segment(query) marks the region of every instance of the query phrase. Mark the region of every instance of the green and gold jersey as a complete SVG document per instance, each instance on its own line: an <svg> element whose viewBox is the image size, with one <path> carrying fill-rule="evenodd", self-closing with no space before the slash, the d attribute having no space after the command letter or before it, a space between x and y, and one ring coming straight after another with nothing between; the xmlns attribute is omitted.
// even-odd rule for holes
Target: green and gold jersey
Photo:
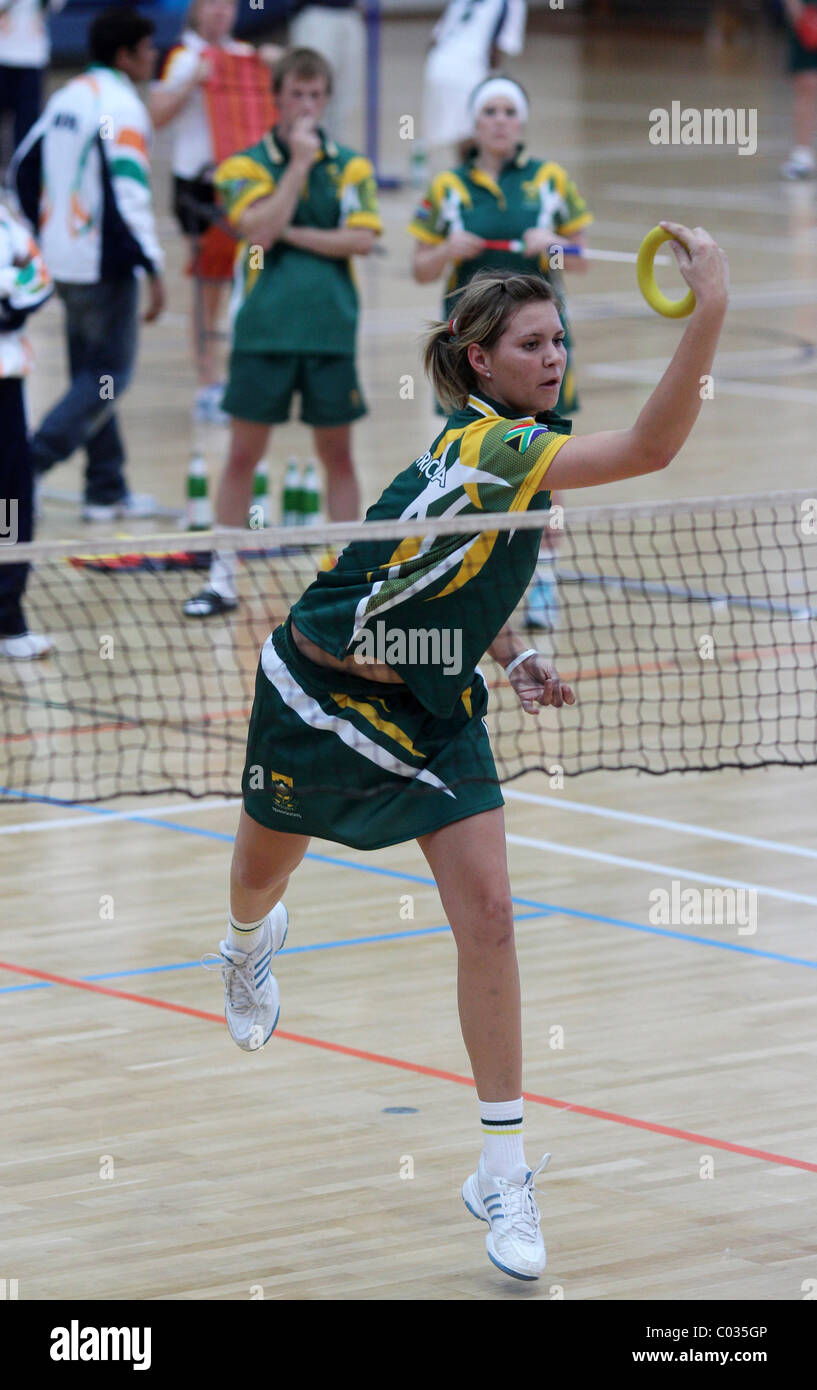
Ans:
<svg viewBox="0 0 817 1390"><path fill-rule="evenodd" d="M564 169L556 163L529 158L521 148L513 159L504 165L496 181L477 165L473 157L455 170L438 173L416 211L409 228L412 235L426 244L439 244L455 231L465 230L486 240L517 241L531 228L544 228L566 238L579 232L594 220L584 201ZM485 250L477 257L454 265L446 285L443 318L451 317L458 293L480 269L509 269L521 274L537 270L560 288L558 273L550 272L545 255L534 260L511 251Z"/></svg>
<svg viewBox="0 0 817 1390"><path fill-rule="evenodd" d="M401 518L407 522L474 513L475 533L426 537L421 532L400 541L355 541L343 550L334 569L320 574L292 609L292 619L303 634L337 659L380 660L394 668L426 709L443 718L451 714L460 698L467 700L476 665L515 609L530 581L536 564L541 534L540 529L492 531L486 514L549 509L550 495L540 489L549 465L570 434L571 423L551 413L520 418L488 398L471 396L466 407L452 415L431 448L397 476L367 513L367 521Z"/></svg>
<svg viewBox="0 0 817 1390"><path fill-rule="evenodd" d="M234 346L243 352L353 355L358 315L358 300L351 260L329 258L278 241L266 252L243 241L237 253L233 299ZM382 232L372 162L348 148L337 146L321 133L321 150L311 168L291 220L293 225L320 229L365 228ZM290 159L289 148L274 128L254 146L227 159L216 169L215 184L232 226L236 226L245 210L258 200L274 193Z"/></svg>

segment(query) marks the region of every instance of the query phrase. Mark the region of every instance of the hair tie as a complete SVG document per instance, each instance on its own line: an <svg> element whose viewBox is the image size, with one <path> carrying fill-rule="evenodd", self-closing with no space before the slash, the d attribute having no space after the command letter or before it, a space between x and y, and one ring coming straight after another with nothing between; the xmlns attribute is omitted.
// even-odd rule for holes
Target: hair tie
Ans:
<svg viewBox="0 0 817 1390"><path fill-rule="evenodd" d="M448 330L452 337L456 335L456 320L453 316L449 321L448 326Z"/></svg>

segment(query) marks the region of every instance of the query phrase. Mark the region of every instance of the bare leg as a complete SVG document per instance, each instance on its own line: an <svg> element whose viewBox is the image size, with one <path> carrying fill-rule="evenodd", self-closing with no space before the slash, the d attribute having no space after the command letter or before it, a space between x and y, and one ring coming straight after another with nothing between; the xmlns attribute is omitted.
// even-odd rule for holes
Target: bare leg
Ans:
<svg viewBox="0 0 817 1390"><path fill-rule="evenodd" d="M522 1093L521 1000L515 945L503 812L500 807L456 822L417 840L433 872L458 950L458 1003L463 1038L468 1051L479 1099L488 1103L517 1099Z"/></svg>
<svg viewBox="0 0 817 1390"><path fill-rule="evenodd" d="M812 147L817 126L817 70L797 72L793 77L794 89L793 121L795 145L805 147Z"/></svg>
<svg viewBox="0 0 817 1390"><path fill-rule="evenodd" d="M245 526L252 497L252 486L254 469L264 453L270 433L270 426L234 418L231 424L230 446L227 463L219 481L216 503L216 520L218 524L232 526Z"/></svg>
<svg viewBox="0 0 817 1390"><path fill-rule="evenodd" d="M201 318L200 322L202 334L197 361L198 378L200 387L211 385L219 381L218 358L219 345L215 337L223 294L223 282L202 280L199 286L199 292L201 296Z"/></svg>
<svg viewBox="0 0 817 1390"><path fill-rule="evenodd" d="M309 843L309 837L274 831L262 826L249 817L242 805L233 854L230 876L230 910L235 921L247 923L259 921L281 900L291 875L301 862Z"/></svg>
<svg viewBox="0 0 817 1390"><path fill-rule="evenodd" d="M314 429L315 449L326 472L327 482L327 507L329 520L337 522L358 519L360 511L360 500L359 489L351 453L351 426L347 424L333 427L318 427Z"/></svg>

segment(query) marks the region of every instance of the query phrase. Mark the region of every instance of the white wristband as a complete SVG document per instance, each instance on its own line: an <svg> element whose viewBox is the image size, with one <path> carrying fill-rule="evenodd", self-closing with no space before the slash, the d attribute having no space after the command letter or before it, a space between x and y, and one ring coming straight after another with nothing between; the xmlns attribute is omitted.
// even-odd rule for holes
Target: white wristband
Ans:
<svg viewBox="0 0 817 1390"><path fill-rule="evenodd" d="M506 676L509 676L514 669L523 662L532 656L537 656L541 654L535 649L527 649L516 657L504 668Z"/></svg>

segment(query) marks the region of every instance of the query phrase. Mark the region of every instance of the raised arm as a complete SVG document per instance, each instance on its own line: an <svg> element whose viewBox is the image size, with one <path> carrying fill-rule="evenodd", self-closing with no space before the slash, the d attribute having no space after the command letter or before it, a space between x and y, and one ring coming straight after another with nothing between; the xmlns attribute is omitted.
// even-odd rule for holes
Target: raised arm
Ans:
<svg viewBox="0 0 817 1390"><path fill-rule="evenodd" d="M562 489L601 485L664 469L672 460L689 436L701 408L700 379L710 373L727 308L729 275L726 256L703 228L689 229L680 224L662 221L661 226L683 240L669 242L684 279L696 295L696 306L668 368L632 427L568 439L554 459L541 485L541 490Z"/></svg>
<svg viewBox="0 0 817 1390"><path fill-rule="evenodd" d="M274 193L253 202L240 216L235 224L241 237L268 250L280 239L294 212L304 183L314 160L320 149L320 141L310 117L301 117L295 122L290 137L291 160L284 172Z"/></svg>

